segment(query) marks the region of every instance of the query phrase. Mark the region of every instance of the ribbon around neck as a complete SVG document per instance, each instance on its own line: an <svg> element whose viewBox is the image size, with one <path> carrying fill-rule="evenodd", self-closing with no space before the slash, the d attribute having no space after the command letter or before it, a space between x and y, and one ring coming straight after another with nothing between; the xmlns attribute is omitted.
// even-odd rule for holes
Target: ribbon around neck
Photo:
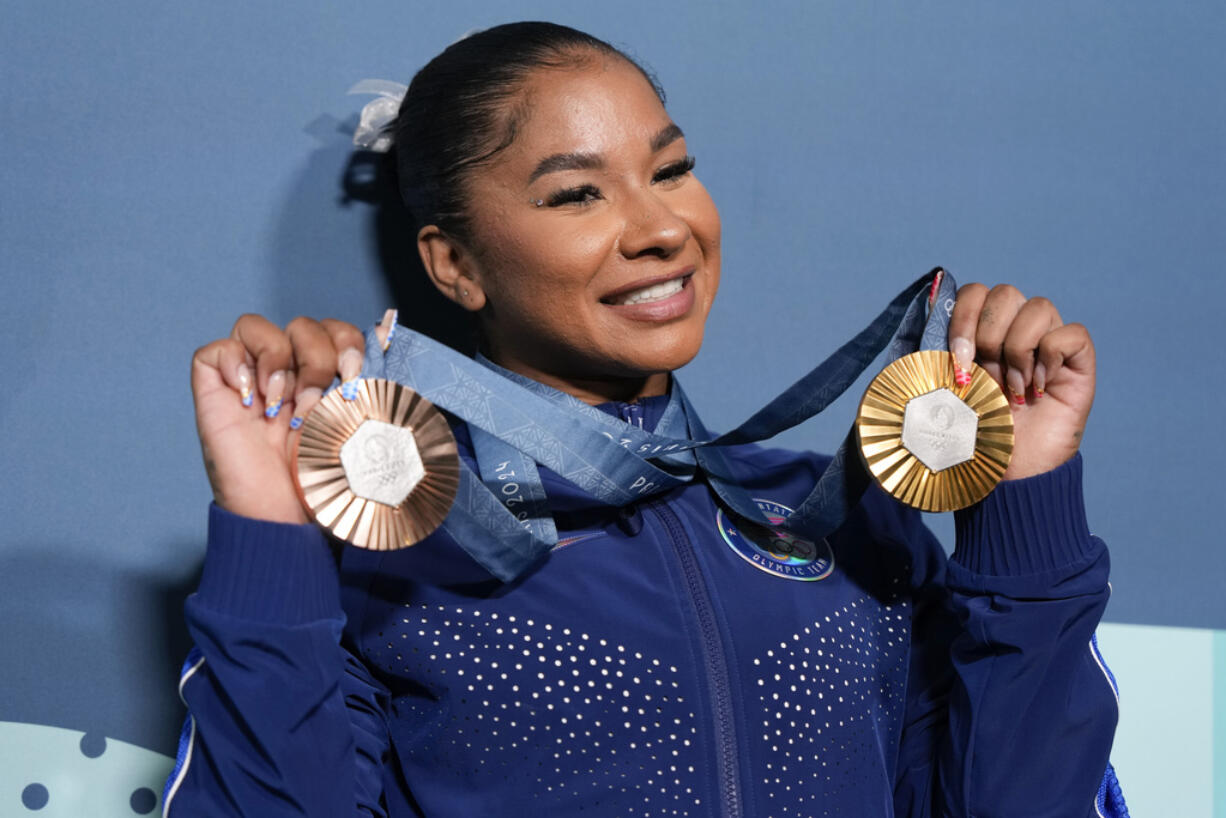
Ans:
<svg viewBox="0 0 1226 818"><path fill-rule="evenodd" d="M479 475L462 463L458 495L442 528L477 562L504 582L515 579L556 545L558 538L537 466L544 466L603 504L622 507L703 476L727 509L758 525L771 526L738 482L720 447L762 441L817 415L846 390L884 349L889 362L919 349L947 349L948 326L957 287L952 277L939 268L908 285L864 330L735 429L719 436L708 432L674 376L666 409L654 433L635 427L559 391L502 368L480 357L473 360L419 333L399 327L385 352L371 329L367 334L363 376L395 380L469 424ZM857 457L853 427L807 498L778 526L814 542L839 528L871 480Z"/></svg>

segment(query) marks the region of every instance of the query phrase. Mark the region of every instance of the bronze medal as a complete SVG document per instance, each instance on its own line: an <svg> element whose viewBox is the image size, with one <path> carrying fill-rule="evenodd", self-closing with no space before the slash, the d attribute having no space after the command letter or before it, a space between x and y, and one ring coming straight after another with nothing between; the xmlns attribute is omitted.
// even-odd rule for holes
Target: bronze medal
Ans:
<svg viewBox="0 0 1226 818"><path fill-rule="evenodd" d="M929 349L904 356L890 364L869 385L859 407L856 423L862 459L879 485L902 502L925 511L947 511L965 508L984 498L998 484L1010 461L1014 441L1012 412L1009 403L999 386L983 369L972 363L970 382L963 386L956 385L952 353Z"/></svg>
<svg viewBox="0 0 1226 818"><path fill-rule="evenodd" d="M355 400L344 400L339 389L331 390L307 416L293 450L291 466L300 498L314 520L335 536L363 549L388 550L410 546L425 538L441 524L450 510L459 484L459 463L455 440L445 418L434 405L410 389L391 380L360 379Z"/></svg>

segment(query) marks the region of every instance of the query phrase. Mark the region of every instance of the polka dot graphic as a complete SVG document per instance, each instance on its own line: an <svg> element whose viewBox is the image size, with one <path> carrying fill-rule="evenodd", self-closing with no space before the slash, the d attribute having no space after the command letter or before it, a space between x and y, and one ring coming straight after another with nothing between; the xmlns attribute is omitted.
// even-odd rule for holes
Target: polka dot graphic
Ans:
<svg viewBox="0 0 1226 818"><path fill-rule="evenodd" d="M49 794L46 788L42 785L38 783L32 783L23 789L21 796L22 804L28 809L33 811L40 810L47 805L49 798Z"/></svg>
<svg viewBox="0 0 1226 818"><path fill-rule="evenodd" d="M0 793L7 793L0 802L0 817L36 815L40 818L126 818L155 814L160 807L161 789L174 761L163 755L112 739L97 731L82 732L40 725L0 721Z"/></svg>
<svg viewBox="0 0 1226 818"><path fill-rule="evenodd" d="M909 603L882 604L870 597L863 597L820 617L766 649L753 659L756 699L759 706L753 751L768 759L762 786L772 815L808 818L831 815L823 805L831 794L865 788L865 779L879 778L875 786L890 789L880 748L895 743L880 737L898 735L903 714L910 617Z"/></svg>
<svg viewBox="0 0 1226 818"><path fill-rule="evenodd" d="M81 753L88 758L96 758L102 755L106 749L106 738L100 734L94 733L85 733L82 737L79 745Z"/></svg>
<svg viewBox="0 0 1226 818"><path fill-rule="evenodd" d="M134 791L129 800L129 804L133 813L140 815L150 814L156 806L157 802L157 795L151 790L143 787Z"/></svg>
<svg viewBox="0 0 1226 818"><path fill-rule="evenodd" d="M685 816L706 814L699 793L704 769L697 769L692 757L701 722L676 664L613 640L543 620L474 609L418 606L407 608L397 628L384 631L379 653L368 657L392 674L416 680L429 688L423 695L406 699L405 718L429 726L407 753L410 764L418 760L433 772L493 790L529 768L535 776L533 791L543 807L607 807L615 802L627 816Z"/></svg>

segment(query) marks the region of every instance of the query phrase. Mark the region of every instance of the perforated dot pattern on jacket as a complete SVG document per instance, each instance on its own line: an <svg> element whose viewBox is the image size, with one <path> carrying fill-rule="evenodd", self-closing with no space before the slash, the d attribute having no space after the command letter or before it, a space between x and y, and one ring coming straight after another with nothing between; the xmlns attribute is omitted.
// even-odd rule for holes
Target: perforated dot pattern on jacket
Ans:
<svg viewBox="0 0 1226 818"><path fill-rule="evenodd" d="M864 597L816 618L804 628L771 645L754 658L755 697L761 709L753 739L759 745L751 750L769 759L762 785L771 816L829 816L822 798L844 790L865 790L865 777L884 776L888 762L882 759L880 735L898 736L903 715L910 618L909 602L882 604L871 597ZM887 779L876 782L888 792L892 782Z"/></svg>
<svg viewBox="0 0 1226 818"><path fill-rule="evenodd" d="M472 608L406 604L398 627L381 632L378 653L367 657L394 677L413 681L398 699L399 716L412 721L419 740L407 749L408 761L427 760L430 768L492 791L528 770L535 776L535 798L582 812L585 807L597 813L614 801L625 815L685 816L706 814L698 779L706 773L695 759L699 725L690 685L674 663L613 640L552 622Z"/></svg>

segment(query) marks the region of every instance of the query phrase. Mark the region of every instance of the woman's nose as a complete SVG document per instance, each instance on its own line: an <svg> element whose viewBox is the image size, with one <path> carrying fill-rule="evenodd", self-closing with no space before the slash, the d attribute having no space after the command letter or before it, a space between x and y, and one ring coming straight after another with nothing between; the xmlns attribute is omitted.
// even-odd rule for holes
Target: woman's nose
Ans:
<svg viewBox="0 0 1226 818"><path fill-rule="evenodd" d="M669 258L684 247L691 234L688 222L655 192L648 189L626 202L627 211L619 245L621 254L627 258L635 258L645 255Z"/></svg>

